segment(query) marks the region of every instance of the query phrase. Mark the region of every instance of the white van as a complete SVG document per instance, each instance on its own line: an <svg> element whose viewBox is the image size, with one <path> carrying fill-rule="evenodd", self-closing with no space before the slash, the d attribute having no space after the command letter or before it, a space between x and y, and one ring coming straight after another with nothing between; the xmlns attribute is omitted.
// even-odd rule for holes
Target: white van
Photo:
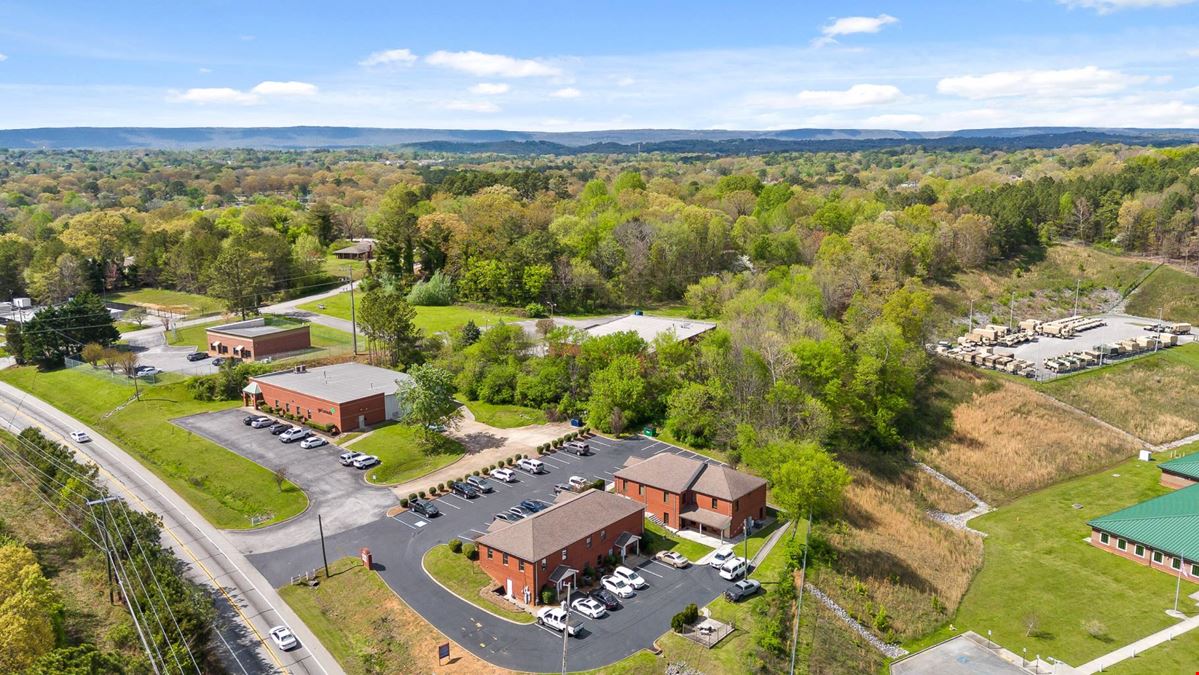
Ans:
<svg viewBox="0 0 1199 675"><path fill-rule="evenodd" d="M747 573L748 569L748 561L744 558L736 556L727 561L720 569L719 573L720 577L730 581L739 579Z"/></svg>
<svg viewBox="0 0 1199 675"><path fill-rule="evenodd" d="M517 463L518 468L532 474L541 474L546 472L544 463L539 460L530 458L522 458Z"/></svg>

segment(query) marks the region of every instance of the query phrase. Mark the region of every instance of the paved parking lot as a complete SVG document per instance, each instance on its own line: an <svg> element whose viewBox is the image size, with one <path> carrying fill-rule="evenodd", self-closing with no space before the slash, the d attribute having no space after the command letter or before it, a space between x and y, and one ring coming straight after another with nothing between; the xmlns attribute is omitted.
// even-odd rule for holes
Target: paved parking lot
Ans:
<svg viewBox="0 0 1199 675"><path fill-rule="evenodd" d="M482 658L501 667L530 672L557 672L561 667L561 634L535 625L516 624L483 611L442 589L426 575L420 563L427 549L453 538L474 539L483 533L495 514L530 498L553 502L553 484L565 482L572 475L609 480L630 456L647 457L662 451L698 457L694 453L654 440L639 437L627 440L589 439L595 454L584 458L558 453L543 458L550 473L535 476L518 472L518 482L498 485L493 493L469 500L448 494L435 500L442 514L429 520L407 512L327 538L329 559L358 554L360 548L369 547L381 576L406 602L444 633ZM623 602L624 606L598 621L578 616L585 628L581 636L568 641L568 666L571 671L602 667L650 645L654 639L669 629L670 618L689 603L705 605L730 585L708 566L694 566L681 571L650 560L638 568L650 586ZM266 554L248 556L253 564L275 585L287 583L291 576L320 565L320 544L309 543Z"/></svg>
<svg viewBox="0 0 1199 675"><path fill-rule="evenodd" d="M257 552L292 546L299 542L318 538L317 513L322 517L325 535L351 529L378 519L390 508L398 503L390 489L366 485L361 470L341 466L336 457L344 450L333 444L306 450L297 443L284 444L266 429L254 429L241 423L247 410L237 409L201 414L172 420L174 424L215 442L269 469L284 468L290 480L301 488L309 499L308 511L286 522L251 532L227 532L244 552Z"/></svg>
<svg viewBox="0 0 1199 675"><path fill-rule="evenodd" d="M152 333L141 333L127 340L133 349L138 353L139 363L154 366L166 372L176 372L186 375L203 375L217 372L217 368L211 365L211 359L207 358L201 361L188 361L186 357L196 349L191 346L171 346L166 343L164 333L160 330Z"/></svg>

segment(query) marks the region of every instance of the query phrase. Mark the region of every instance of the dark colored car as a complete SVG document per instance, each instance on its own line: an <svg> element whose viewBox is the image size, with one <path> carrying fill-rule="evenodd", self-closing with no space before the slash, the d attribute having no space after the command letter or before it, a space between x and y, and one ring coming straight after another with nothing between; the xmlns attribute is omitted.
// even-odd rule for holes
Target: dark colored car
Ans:
<svg viewBox="0 0 1199 675"><path fill-rule="evenodd" d="M243 418L242 423L248 427L253 421L259 417L258 415L248 415Z"/></svg>
<svg viewBox="0 0 1199 675"><path fill-rule="evenodd" d="M567 485L563 484L555 484L553 487L554 494L557 495L563 492L568 492L572 491L571 487Z"/></svg>
<svg viewBox="0 0 1199 675"><path fill-rule="evenodd" d="M520 502L520 506L529 511L535 513L549 507L546 504L537 500L528 499Z"/></svg>
<svg viewBox="0 0 1199 675"><path fill-rule="evenodd" d="M208 354L204 352L194 352L187 355L186 359L190 362L202 361L208 358Z"/></svg>
<svg viewBox="0 0 1199 675"><path fill-rule="evenodd" d="M290 430L293 427L289 424L285 423L277 423L268 428L272 435L279 435L286 431Z"/></svg>
<svg viewBox="0 0 1199 675"><path fill-rule="evenodd" d="M608 610L613 610L620 607L620 602L618 597L606 589L602 588L598 588L590 593L590 597L601 603Z"/></svg>
<svg viewBox="0 0 1199 675"><path fill-rule="evenodd" d="M450 486L453 493L461 497L472 499L479 496L479 490L473 486L467 483L459 481L454 481Z"/></svg>
<svg viewBox="0 0 1199 675"><path fill-rule="evenodd" d="M413 512L428 518L436 517L440 513L435 504L427 500L417 499L410 502L410 508Z"/></svg>

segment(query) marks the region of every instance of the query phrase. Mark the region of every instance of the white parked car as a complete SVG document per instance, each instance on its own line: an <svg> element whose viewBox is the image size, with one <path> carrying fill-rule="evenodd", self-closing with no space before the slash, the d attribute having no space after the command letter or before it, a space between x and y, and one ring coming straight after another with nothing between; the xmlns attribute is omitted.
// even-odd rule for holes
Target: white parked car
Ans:
<svg viewBox="0 0 1199 675"><path fill-rule="evenodd" d="M277 626L270 629L269 634L272 639L280 649L286 651L294 648L299 645L297 639L287 626Z"/></svg>
<svg viewBox="0 0 1199 675"><path fill-rule="evenodd" d="M498 468L491 471L490 474L495 479L508 483L515 482L516 476L512 470L505 468Z"/></svg>
<svg viewBox="0 0 1199 675"><path fill-rule="evenodd" d="M748 561L743 557L735 556L729 559L720 570L718 575L727 580L736 580L744 576L748 571Z"/></svg>
<svg viewBox="0 0 1199 675"><path fill-rule="evenodd" d="M326 445L328 441L322 437L315 435L310 435L302 440L300 443L300 447L304 449L309 449L319 447Z"/></svg>
<svg viewBox="0 0 1199 675"><path fill-rule="evenodd" d="M690 561L684 556L674 551L661 551L654 555L654 559L660 562L671 566L677 569L685 568L690 566Z"/></svg>
<svg viewBox="0 0 1199 675"><path fill-rule="evenodd" d="M339 462L344 466L348 466L352 465L354 461L366 455L362 453L352 451L348 451L338 456Z"/></svg>
<svg viewBox="0 0 1199 675"><path fill-rule="evenodd" d="M352 464L354 468L361 469L365 469L380 463L380 461L376 456L370 455L363 455L353 460Z"/></svg>
<svg viewBox="0 0 1199 675"><path fill-rule="evenodd" d="M716 550L708 561L709 566L718 569L722 568L725 563L730 559L734 557L734 551L730 548L727 547Z"/></svg>
<svg viewBox="0 0 1199 675"><path fill-rule="evenodd" d="M141 366L136 369L135 373L135 377L146 377L155 376L165 371L153 366Z"/></svg>
<svg viewBox="0 0 1199 675"><path fill-rule="evenodd" d="M517 461L517 466L521 469L532 474L540 474L545 473L545 464L539 460L528 458L523 458Z"/></svg>
<svg viewBox="0 0 1199 675"><path fill-rule="evenodd" d="M607 611L603 604L592 598L588 597L581 597L574 600L571 604L571 608L583 615L593 619L599 619L606 615Z"/></svg>
<svg viewBox="0 0 1199 675"><path fill-rule="evenodd" d="M264 428L272 425L276 422L272 418L265 416L261 416L250 422L251 428L258 429Z"/></svg>
<svg viewBox="0 0 1199 675"><path fill-rule="evenodd" d="M567 611L559 607L547 607L540 610L537 615L537 623L560 632L565 631L571 636L576 636L581 627L580 623L576 621L571 621Z"/></svg>
<svg viewBox="0 0 1199 675"><path fill-rule="evenodd" d="M280 434L279 438L282 443L290 443L295 441L304 439L312 434L310 430L299 427L294 427Z"/></svg>
<svg viewBox="0 0 1199 675"><path fill-rule="evenodd" d="M76 442L83 443L89 442L92 440L89 435L85 432L81 431L74 431L70 433L70 438Z"/></svg>
<svg viewBox="0 0 1199 675"><path fill-rule="evenodd" d="M568 480L568 484L573 488L580 488L588 485L588 481L582 477L577 475L571 476Z"/></svg>
<svg viewBox="0 0 1199 675"><path fill-rule="evenodd" d="M623 579L610 575L604 575L600 581L602 587L621 598L628 598L633 596L635 592L632 586Z"/></svg>
<svg viewBox="0 0 1199 675"><path fill-rule="evenodd" d="M643 589L648 585L644 578L631 569L625 566L619 566L613 571L613 575L624 580L636 589Z"/></svg>

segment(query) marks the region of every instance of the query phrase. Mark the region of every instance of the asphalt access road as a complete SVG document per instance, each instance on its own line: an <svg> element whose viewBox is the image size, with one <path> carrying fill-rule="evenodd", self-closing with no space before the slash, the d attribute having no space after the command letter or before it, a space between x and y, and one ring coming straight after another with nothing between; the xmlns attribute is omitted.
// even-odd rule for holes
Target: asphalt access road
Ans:
<svg viewBox="0 0 1199 675"><path fill-rule="evenodd" d="M621 441L589 439L595 454L583 458L557 453L544 458L550 473L535 477L518 471L519 482L498 485L494 493L471 500L446 495L436 500L442 515L428 520L407 512L325 538L328 559L359 555L360 548L370 548L376 568L386 583L431 624L477 656L500 667L529 672L557 672L561 667L562 635L532 624L518 624L496 617L446 591L428 578L420 563L427 549L453 538L467 539L479 536L496 513L529 498L553 501L553 484L563 482L572 475L610 479L630 455L645 456L667 451L692 456L689 452L652 439L639 438ZM650 560L638 569L650 586L623 602L623 607L596 621L578 616L586 628L580 637L568 640L568 670L575 671L603 667L651 645L653 640L670 629L670 618L689 603L704 606L730 585L712 568L694 565L682 571ZM284 585L295 575L322 565L320 541L247 557L273 585Z"/></svg>
<svg viewBox="0 0 1199 675"><path fill-rule="evenodd" d="M241 423L247 412L241 408L174 419L174 424L215 442L238 454L272 470L285 468L288 479L300 487L310 500L308 510L289 521L257 530L226 533L243 553L261 552L287 547L320 537L317 518L320 514L326 536L377 520L399 502L389 488L368 485L363 478L364 471L341 465L336 457L344 451L333 443L310 449L301 448L299 442L285 444L265 428L255 429Z"/></svg>

